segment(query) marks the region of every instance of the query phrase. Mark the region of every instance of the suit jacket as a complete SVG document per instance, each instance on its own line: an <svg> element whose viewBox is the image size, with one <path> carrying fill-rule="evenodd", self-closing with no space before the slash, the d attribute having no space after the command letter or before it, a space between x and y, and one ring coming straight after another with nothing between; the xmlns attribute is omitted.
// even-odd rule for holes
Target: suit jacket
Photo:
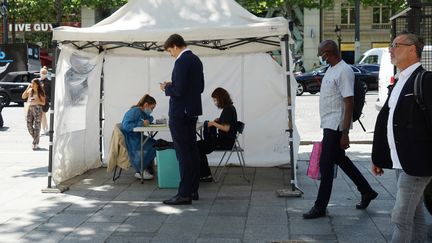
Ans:
<svg viewBox="0 0 432 243"><path fill-rule="evenodd" d="M397 102L394 113L393 122L393 130L397 153L403 170L408 174L414 176L432 176L432 124L430 124L432 116L432 75L426 76L423 83L423 96L425 104L427 107L427 113L421 110L415 100L413 93L414 81L417 73L424 68L420 65L413 73L407 81L402 90ZM377 166L384 168L392 168L393 166L391 159L387 136L387 123L389 115L389 108L388 103L389 95L383 107L378 114L375 127L372 152L372 162Z"/></svg>
<svg viewBox="0 0 432 243"><path fill-rule="evenodd" d="M170 96L169 115L171 117L183 117L185 116L194 117L202 115L202 111L201 94L204 89L204 82L203 65L199 58L190 51L185 51L175 62L171 78L172 84L165 87L165 95Z"/></svg>

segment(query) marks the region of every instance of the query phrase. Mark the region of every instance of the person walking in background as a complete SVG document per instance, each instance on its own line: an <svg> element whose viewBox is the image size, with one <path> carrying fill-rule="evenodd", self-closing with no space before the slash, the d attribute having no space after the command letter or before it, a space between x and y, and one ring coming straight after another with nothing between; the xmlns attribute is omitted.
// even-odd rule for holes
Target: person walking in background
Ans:
<svg viewBox="0 0 432 243"><path fill-rule="evenodd" d="M213 92L211 95L216 106L222 110L220 117L212 121L208 121L207 125L204 129L204 140L197 141L200 154L200 181L205 182L211 182L213 179L206 154L212 153L215 149L226 149L231 150L234 144L237 130L237 114L231 98L229 94L225 89L218 87Z"/></svg>
<svg viewBox="0 0 432 243"><path fill-rule="evenodd" d="M31 83L23 93L22 96L23 99L27 99L29 106L26 118L27 122L27 127L29 132L33 139L32 146L32 150L37 150L39 142L41 125L41 120L42 108L45 103L45 94L39 79L32 79Z"/></svg>
<svg viewBox="0 0 432 243"><path fill-rule="evenodd" d="M144 145L141 145L141 134L132 130L136 127L148 126L155 119L151 115L156 105L156 100L150 95L146 94L140 99L138 103L130 108L124 115L121 125L121 130L125 137L125 141L130 161L136 172L135 177L141 180L141 146L143 146L144 155L143 160L144 171L143 172L143 179L150 180L154 177L151 173L156 152L153 146L156 142L153 138L149 138Z"/></svg>
<svg viewBox="0 0 432 243"><path fill-rule="evenodd" d="M391 221L395 225L391 242L427 242L427 236L428 228L426 223L422 201L423 191L432 178L432 76L430 72L425 78L423 84L423 101L426 107L426 111L421 110L414 96L414 80L418 73L423 70L420 61L424 45L423 41L414 34L403 32L395 38L389 48L391 61L400 71L398 80L390 89L390 93L376 120L372 152L372 171L376 176L384 173L383 168L397 169L397 192L395 204L391 216Z"/></svg>
<svg viewBox="0 0 432 243"><path fill-rule="evenodd" d="M192 204L192 200L198 200L199 176L200 165L198 149L196 141L196 127L198 116L202 115L202 109L201 94L204 89L204 81L203 66L201 60L187 47L183 37L177 34L173 34L168 38L164 44L164 49L170 53L172 57L176 59L172 73L171 82L165 82L160 84L161 91L165 92L166 96L170 96L169 107L169 126L177 158L179 162L180 176L180 181L177 195L162 202L169 205Z"/></svg>
<svg viewBox="0 0 432 243"><path fill-rule="evenodd" d="M354 86L354 74L351 68L341 59L337 44L331 40L326 40L320 43L318 50L318 55L322 61L326 62L330 65L323 78L320 93L320 109L321 128L323 129L322 150L320 160L320 166L321 180L316 201L314 206L307 213L303 214L303 219L312 219L326 216L326 209L330 199L334 175L334 170L335 162L356 185L361 194L361 202L356 205L356 209L363 209L367 208L370 202L377 197L378 193L374 191L358 169L345 154L345 150L349 147L349 131L352 127L352 123Z"/></svg>
<svg viewBox="0 0 432 243"><path fill-rule="evenodd" d="M49 130L47 121L46 112L48 112L50 105L51 90L50 81L47 77L48 73L47 67L43 66L40 70L40 81L45 93L46 99L45 98L45 103L42 110L41 119L41 124L43 132L43 135L48 135Z"/></svg>

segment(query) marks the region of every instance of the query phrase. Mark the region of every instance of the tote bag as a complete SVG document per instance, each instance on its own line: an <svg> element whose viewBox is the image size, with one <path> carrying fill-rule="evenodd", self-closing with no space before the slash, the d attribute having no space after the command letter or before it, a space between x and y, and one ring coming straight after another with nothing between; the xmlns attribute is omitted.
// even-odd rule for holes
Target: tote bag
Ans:
<svg viewBox="0 0 432 243"><path fill-rule="evenodd" d="M320 157L322 149L322 142L314 142L310 158L309 165L307 171L307 176L313 179L318 180L320 177L320 169L319 165Z"/></svg>
<svg viewBox="0 0 432 243"><path fill-rule="evenodd" d="M320 180L321 176L320 171L320 165L319 167L320 158L322 150L322 142L314 142L310 158L309 165L307 171L307 176L311 178L316 180ZM337 173L338 167L336 163L334 166L334 174L333 178L337 178Z"/></svg>

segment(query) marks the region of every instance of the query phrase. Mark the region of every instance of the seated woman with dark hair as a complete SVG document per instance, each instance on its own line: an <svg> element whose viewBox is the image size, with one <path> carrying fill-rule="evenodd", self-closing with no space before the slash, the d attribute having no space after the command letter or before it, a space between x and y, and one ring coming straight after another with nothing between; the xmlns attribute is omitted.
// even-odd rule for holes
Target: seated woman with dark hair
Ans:
<svg viewBox="0 0 432 243"><path fill-rule="evenodd" d="M140 170L141 172L141 158L140 154L141 150L141 138L139 132L135 132L132 130L136 127L148 126L154 119L151 114L156 105L156 102L154 98L147 94L140 99L138 103L130 108L124 115L121 125L121 130L124 135L130 161L132 165L136 170L135 177L141 180ZM143 146L144 155L143 158L143 165L145 169L143 172L143 179L148 180L153 179L153 175L151 174L153 166L153 161L156 155L156 151L153 147L156 141L152 138L149 138Z"/></svg>
<svg viewBox="0 0 432 243"><path fill-rule="evenodd" d="M237 114L229 93L224 89L219 87L214 90L211 96L216 106L222 110L220 117L213 121L209 121L205 124L204 131L204 140L198 141L198 147L199 149L201 162L200 167L200 181L205 182L210 182L213 180L206 155L218 149L231 149L234 144L237 130Z"/></svg>

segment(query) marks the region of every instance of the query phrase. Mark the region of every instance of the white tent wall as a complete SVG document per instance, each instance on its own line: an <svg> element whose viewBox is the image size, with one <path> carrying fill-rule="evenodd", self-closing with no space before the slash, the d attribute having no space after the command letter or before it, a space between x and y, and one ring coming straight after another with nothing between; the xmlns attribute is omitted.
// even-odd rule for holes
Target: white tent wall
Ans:
<svg viewBox="0 0 432 243"><path fill-rule="evenodd" d="M99 106L100 75L101 73L103 56L92 53L79 51L63 46L57 65L56 75L55 98L54 125L55 136L53 142L53 180L57 184L68 179L81 174L90 169L100 167L101 165L99 149L99 116L98 112ZM80 76L78 68L83 66L92 68L84 70L85 74Z"/></svg>
<svg viewBox="0 0 432 243"><path fill-rule="evenodd" d="M202 95L203 105L203 115L198 119L201 121L214 119L219 116L220 112L214 105L211 96L212 91L217 87L223 87L229 91L237 109L238 119L243 121L246 125L242 142L245 147L246 162L248 166L271 166L289 162L288 135L284 132L287 128L286 90L286 83L283 70L268 54L262 53L258 54L242 54L204 57L200 57L203 62L205 75L205 90ZM105 109L104 138L104 147L108 148L114 124L121 122L124 113L146 93L151 94L157 101L157 105L153 114L154 118L167 117L168 107L168 99L159 88L159 82L170 80L171 71L175 60L170 57L156 57L148 58L143 51L142 57L138 54L133 56L125 56L109 53L105 54L104 75L105 79L104 86L104 105ZM212 154L209 162L213 164L220 158L221 154ZM163 138L171 140L169 134L158 134L158 138ZM109 151L105 150L105 159Z"/></svg>
<svg viewBox="0 0 432 243"><path fill-rule="evenodd" d="M83 48L83 51L71 51L98 61L93 71L88 78L88 95L86 103L79 106L80 123L76 119L74 106L68 106L64 99L68 86L63 78L70 66L67 51L63 48L57 66L54 122L53 161L53 178L56 183L63 181L101 164L99 150L99 96L100 74L103 64L104 76L104 99L103 148L107 148L114 124L120 122L124 113L146 93L153 95L158 103L154 113L155 117L167 116L168 100L159 89L158 82L169 80L174 61L167 53L161 52L163 43L170 34L177 33L182 35L196 54L202 58L204 64L206 87L202 96L204 113L200 120L209 120L219 116L220 110L216 109L210 97L211 92L218 86L226 88L231 94L237 110L239 119L246 123L245 131L241 141L245 148L246 162L248 166L270 166L290 162L289 134L285 132L289 125L288 110L294 107L296 84L294 77L290 74L291 88L293 95L287 95L287 71L274 62L265 52L282 48L282 56L285 56L284 45L279 46L279 41L282 36L289 36L288 21L283 18L259 18L248 12L233 0L129 0L127 4L106 19L91 27L85 28L59 27L53 30L53 39L64 45L72 42L76 48ZM292 122L294 133L293 156L295 165L299 142L293 111ZM73 130L64 126L69 120L75 122ZM102 60L103 56L95 53L104 48L105 64ZM215 161L220 155L211 154L210 161ZM170 139L168 134L157 134L163 138ZM293 103L287 107L287 99Z"/></svg>

